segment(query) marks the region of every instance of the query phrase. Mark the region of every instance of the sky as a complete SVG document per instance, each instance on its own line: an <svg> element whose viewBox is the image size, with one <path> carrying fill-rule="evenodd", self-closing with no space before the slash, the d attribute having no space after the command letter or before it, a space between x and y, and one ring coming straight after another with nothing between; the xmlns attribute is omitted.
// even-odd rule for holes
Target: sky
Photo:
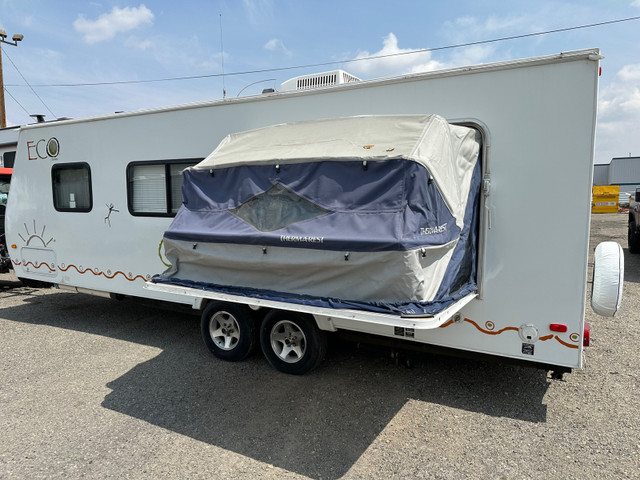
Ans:
<svg viewBox="0 0 640 480"><path fill-rule="evenodd" d="M439 48L640 17L640 0L567 1L506 1L310 0L224 0L192 1L144 0L98 1L0 0L0 26L10 37L19 32L25 39L16 46L2 45L7 123L12 126L32 123L31 114L45 114L47 120L64 117L75 118L216 99L258 94L265 88L276 88L289 77L341 68L363 79L369 79L559 53L564 51L598 47L604 56L599 92L595 163L609 163L612 157L640 156L640 35L640 19L456 48ZM423 49L420 53L353 62L357 58L406 52ZM183 77L203 77L190 79L168 80Z"/></svg>

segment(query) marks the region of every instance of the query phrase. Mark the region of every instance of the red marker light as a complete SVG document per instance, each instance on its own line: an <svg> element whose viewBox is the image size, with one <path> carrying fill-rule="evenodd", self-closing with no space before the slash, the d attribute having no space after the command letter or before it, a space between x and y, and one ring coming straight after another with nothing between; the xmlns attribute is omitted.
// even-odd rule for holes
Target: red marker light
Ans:
<svg viewBox="0 0 640 480"><path fill-rule="evenodd" d="M583 347L588 347L590 342L590 324L585 322L584 324L583 339Z"/></svg>
<svg viewBox="0 0 640 480"><path fill-rule="evenodd" d="M556 332L567 332L567 326L563 324L555 324L555 323L550 325L550 330Z"/></svg>

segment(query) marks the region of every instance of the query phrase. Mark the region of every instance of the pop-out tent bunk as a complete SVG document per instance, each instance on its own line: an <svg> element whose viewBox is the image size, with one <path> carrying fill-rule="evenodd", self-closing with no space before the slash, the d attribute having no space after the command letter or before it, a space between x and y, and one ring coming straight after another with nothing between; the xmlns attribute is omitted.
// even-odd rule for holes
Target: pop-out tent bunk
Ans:
<svg viewBox="0 0 640 480"><path fill-rule="evenodd" d="M172 266L152 281L285 302L327 307L358 309L397 314L434 314L477 290L476 272L481 172L480 160L481 136L476 129L450 124L438 115L390 115L349 117L289 123L228 135L206 159L183 172L183 203L164 237L165 254Z"/></svg>

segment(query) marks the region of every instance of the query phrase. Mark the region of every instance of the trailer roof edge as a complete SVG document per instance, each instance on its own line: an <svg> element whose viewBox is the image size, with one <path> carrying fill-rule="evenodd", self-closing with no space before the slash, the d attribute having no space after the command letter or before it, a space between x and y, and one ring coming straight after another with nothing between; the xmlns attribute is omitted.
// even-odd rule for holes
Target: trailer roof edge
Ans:
<svg viewBox="0 0 640 480"><path fill-rule="evenodd" d="M598 47L564 52L549 55L467 66L457 67L448 69L367 80L356 83L325 87L300 91L277 92L243 97L212 100L145 109L73 119L39 123L22 126L20 130L27 129L45 128L54 125L63 125L108 120L117 118L142 116L151 114L210 107L217 105L223 105L271 100L285 96L292 96L313 95L332 91L356 88L366 88L370 86L420 80L428 78L438 78L507 69L518 68L542 64L583 60L598 61L603 58Z"/></svg>

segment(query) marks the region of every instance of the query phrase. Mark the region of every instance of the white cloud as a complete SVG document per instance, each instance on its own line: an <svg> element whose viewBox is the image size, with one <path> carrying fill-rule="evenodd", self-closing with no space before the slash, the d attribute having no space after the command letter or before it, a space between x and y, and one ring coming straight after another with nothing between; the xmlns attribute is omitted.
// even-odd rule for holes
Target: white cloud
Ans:
<svg viewBox="0 0 640 480"><path fill-rule="evenodd" d="M640 82L640 64L633 64L631 65L626 65L618 72L617 77L622 81L626 83L629 82L636 82L636 83Z"/></svg>
<svg viewBox="0 0 640 480"><path fill-rule="evenodd" d="M534 18L521 15L516 17L512 15L503 17L490 16L483 20L473 17L460 17L452 21L445 22L444 26L447 33L458 43L469 39L480 40L486 39L490 35L512 33L526 31L530 31L537 28L535 25L536 21Z"/></svg>
<svg viewBox="0 0 640 480"><path fill-rule="evenodd" d="M249 20L251 24L256 25L262 23L266 20L273 18L273 9L270 0L243 0L243 4Z"/></svg>
<svg viewBox="0 0 640 480"><path fill-rule="evenodd" d="M283 52L288 56L292 55L291 54L290 50L288 49L280 39L275 38L270 40L265 44L263 48L266 50L271 51L277 51L279 50Z"/></svg>
<svg viewBox="0 0 640 480"><path fill-rule="evenodd" d="M354 62L349 64L349 70L355 74L371 78L375 77L390 76L429 71L443 68L443 64L431 58L431 52L424 52L410 53L415 49L403 49L398 46L398 39L393 33L389 33L383 40L383 46L379 51L372 53L366 51L362 51L356 55L355 59L363 59L369 57L384 57Z"/></svg>
<svg viewBox="0 0 640 480"><path fill-rule="evenodd" d="M640 7L640 0L635 0L629 5L636 7Z"/></svg>
<svg viewBox="0 0 640 480"><path fill-rule="evenodd" d="M449 68L466 65L472 65L486 62L495 52L495 45L476 45L464 48L454 49L447 61L433 59L431 51L421 51L421 49L399 48L398 39L393 33L389 33L383 40L383 46L379 51L372 53L365 51L359 52L355 59L364 59L368 57L382 57L350 63L347 69L353 73L368 78L382 77L424 72ZM459 19L463 24L465 19Z"/></svg>
<svg viewBox="0 0 640 480"><path fill-rule="evenodd" d="M153 42L150 40L143 40L137 44L137 48L138 48L143 51L148 49L153 46Z"/></svg>
<svg viewBox="0 0 640 480"><path fill-rule="evenodd" d="M450 60L446 62L448 67L475 65L483 63L492 57L496 50L495 45L474 45L468 47L456 49L452 52Z"/></svg>
<svg viewBox="0 0 640 480"><path fill-rule="evenodd" d="M138 7L128 7L122 8L114 7L110 13L102 14L95 20L88 20L81 14L73 23L75 30L83 34L86 42L91 44L111 39L118 33L126 32L140 27L144 25L149 25L153 23L154 15L143 3Z"/></svg>
<svg viewBox="0 0 640 480"><path fill-rule="evenodd" d="M264 45L265 50L273 51L277 49L282 44L281 40L275 38L270 40Z"/></svg>
<svg viewBox="0 0 640 480"><path fill-rule="evenodd" d="M147 51L156 46L155 42L150 39L140 39L135 36L131 36L125 40L125 44L129 47L143 51Z"/></svg>
<svg viewBox="0 0 640 480"><path fill-rule="evenodd" d="M633 155L640 155L640 139L637 132L640 121L640 64L631 64L623 67L616 75L615 79L609 84L601 88L599 101L597 130L596 163L608 163L614 157Z"/></svg>
<svg viewBox="0 0 640 480"><path fill-rule="evenodd" d="M534 14L498 16L493 15L485 18L480 18L468 16L458 18L452 21L448 21L443 24L443 33L448 43L456 45L498 39L528 32L543 31L547 29L547 20L549 14L544 7ZM494 56L496 52L502 51L501 59L505 59L505 53L509 51L512 42L496 42L485 44L471 45L467 47L462 47L447 51L446 55L451 55L451 66L466 65L472 63L481 63ZM544 41L545 36L531 38L529 41L537 44Z"/></svg>

